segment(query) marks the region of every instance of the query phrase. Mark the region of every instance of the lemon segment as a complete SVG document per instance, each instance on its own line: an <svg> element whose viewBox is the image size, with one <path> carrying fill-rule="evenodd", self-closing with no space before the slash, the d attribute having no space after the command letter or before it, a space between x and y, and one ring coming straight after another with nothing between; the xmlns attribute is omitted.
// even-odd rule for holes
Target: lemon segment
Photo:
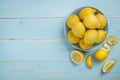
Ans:
<svg viewBox="0 0 120 80"><path fill-rule="evenodd" d="M114 60L110 60L106 62L103 66L103 73L107 73L107 72L111 71L115 64L115 61Z"/></svg>
<svg viewBox="0 0 120 80"><path fill-rule="evenodd" d="M78 16L76 15L72 15L68 17L67 22L67 26L70 28L72 28L72 24L76 22L79 22L80 20Z"/></svg>
<svg viewBox="0 0 120 80"><path fill-rule="evenodd" d="M84 59L84 55L82 51L75 50L71 52L71 60L76 64L80 64Z"/></svg>
<svg viewBox="0 0 120 80"><path fill-rule="evenodd" d="M117 44L118 43L118 39L116 38L117 37L112 35L108 37L107 41L108 45L113 46Z"/></svg>
<svg viewBox="0 0 120 80"><path fill-rule="evenodd" d="M91 45L95 43L96 43L98 36L98 34L96 30L87 30L84 36L84 42L87 44Z"/></svg>
<svg viewBox="0 0 120 80"><path fill-rule="evenodd" d="M109 52L109 51L102 48L101 48L97 50L96 49L95 55L94 55L97 61L98 60L100 62L104 61L107 57Z"/></svg>
<svg viewBox="0 0 120 80"><path fill-rule="evenodd" d="M105 39L107 32L103 30L97 30L98 34L98 37L96 43L100 43L101 42Z"/></svg>
<svg viewBox="0 0 120 80"><path fill-rule="evenodd" d="M73 44L75 44L79 42L80 38L76 37L72 32L71 29L68 33L68 37L67 35L68 39L68 41Z"/></svg>
<svg viewBox="0 0 120 80"><path fill-rule="evenodd" d="M82 38L83 37L86 30L86 29L82 23L83 22L77 22L73 24L72 27L72 31L74 35L80 38Z"/></svg>
<svg viewBox="0 0 120 80"><path fill-rule="evenodd" d="M85 49L83 50L87 50L91 48L92 47L91 43L90 45L85 43L83 39L79 41L79 44L80 48Z"/></svg>
<svg viewBox="0 0 120 80"><path fill-rule="evenodd" d="M106 27L106 17L102 14L100 13L95 16L97 17L100 24L100 26L96 27L101 29L105 27Z"/></svg>
<svg viewBox="0 0 120 80"><path fill-rule="evenodd" d="M96 10L89 7L88 7L81 9L79 13L79 16L82 21L88 14L94 14Z"/></svg>
<svg viewBox="0 0 120 80"><path fill-rule="evenodd" d="M86 65L88 68L92 68L92 59L91 55L88 55L86 59Z"/></svg>

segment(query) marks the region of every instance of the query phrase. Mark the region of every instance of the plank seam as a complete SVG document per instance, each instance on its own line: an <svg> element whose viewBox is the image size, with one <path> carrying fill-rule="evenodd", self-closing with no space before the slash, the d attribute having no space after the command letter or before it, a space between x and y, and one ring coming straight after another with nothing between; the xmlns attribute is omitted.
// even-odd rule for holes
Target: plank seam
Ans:
<svg viewBox="0 0 120 80"><path fill-rule="evenodd" d="M64 60L0 60L0 62L68 62L70 61Z"/></svg>

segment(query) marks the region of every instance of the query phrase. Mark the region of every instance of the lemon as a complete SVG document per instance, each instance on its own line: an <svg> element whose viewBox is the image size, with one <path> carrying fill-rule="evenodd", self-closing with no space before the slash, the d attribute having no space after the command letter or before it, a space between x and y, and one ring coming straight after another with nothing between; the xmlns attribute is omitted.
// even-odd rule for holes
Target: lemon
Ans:
<svg viewBox="0 0 120 80"><path fill-rule="evenodd" d="M97 31L98 33L98 37L96 43L100 43L101 42L105 39L107 32L103 30L99 30Z"/></svg>
<svg viewBox="0 0 120 80"><path fill-rule="evenodd" d="M84 42L87 44L91 45L95 43L96 43L97 37L98 39L98 34L96 30L87 30L84 36Z"/></svg>
<svg viewBox="0 0 120 80"><path fill-rule="evenodd" d="M109 52L109 51L102 48L101 48L97 50L96 49L95 55L94 55L96 59L100 62L104 61L107 57Z"/></svg>
<svg viewBox="0 0 120 80"><path fill-rule="evenodd" d="M106 17L102 14L100 13L95 16L97 17L99 22L100 22L100 26L96 27L101 29L104 28L106 25Z"/></svg>
<svg viewBox="0 0 120 80"><path fill-rule="evenodd" d="M103 66L103 73L107 73L107 72L111 71L115 64L115 61L114 60L110 60L106 62Z"/></svg>
<svg viewBox="0 0 120 80"><path fill-rule="evenodd" d="M67 25L70 29L71 28L73 23L78 22L80 21L79 17L76 15L72 15L68 17L67 21Z"/></svg>
<svg viewBox="0 0 120 80"><path fill-rule="evenodd" d="M84 18L83 23L87 28L92 29L96 28L100 26L100 24L96 16L91 14L88 15Z"/></svg>
<svg viewBox="0 0 120 80"><path fill-rule="evenodd" d="M74 35L80 38L82 38L86 30L86 29L82 23L83 22L75 22L72 26L72 31Z"/></svg>
<svg viewBox="0 0 120 80"><path fill-rule="evenodd" d="M76 37L72 32L73 31L69 30L68 34L67 38L68 36L68 41L73 44L75 44L79 42L80 38Z"/></svg>
<svg viewBox="0 0 120 80"><path fill-rule="evenodd" d="M82 21L88 14L94 14L94 13L96 10L89 7L87 7L82 9L81 9L79 13L79 16Z"/></svg>
<svg viewBox="0 0 120 80"><path fill-rule="evenodd" d="M118 42L117 38L115 38L117 37L112 35L108 37L107 41L108 45L112 46L117 44Z"/></svg>
<svg viewBox="0 0 120 80"><path fill-rule="evenodd" d="M85 43L83 39L81 40L80 40L79 44L80 48L87 50L91 48L92 47L91 43L90 45Z"/></svg>
<svg viewBox="0 0 120 80"><path fill-rule="evenodd" d="M84 60L84 56L83 52L76 50L75 50L71 52L71 59L75 64L79 64Z"/></svg>
<svg viewBox="0 0 120 80"><path fill-rule="evenodd" d="M92 68L92 59L91 55L88 55L86 59L86 65L88 68Z"/></svg>
<svg viewBox="0 0 120 80"><path fill-rule="evenodd" d="M101 47L103 48L99 48L105 51L107 55L108 54L110 53L110 48L109 48Z"/></svg>

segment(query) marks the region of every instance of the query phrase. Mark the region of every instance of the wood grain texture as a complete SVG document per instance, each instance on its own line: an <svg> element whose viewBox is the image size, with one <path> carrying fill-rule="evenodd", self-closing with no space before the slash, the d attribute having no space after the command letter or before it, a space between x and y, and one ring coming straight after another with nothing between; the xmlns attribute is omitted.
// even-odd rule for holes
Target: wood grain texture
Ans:
<svg viewBox="0 0 120 80"><path fill-rule="evenodd" d="M110 0L101 1L101 0L96 1L88 0L62 0L58 1L54 0L46 0L48 1L44 0L24 0L26 1L22 0L18 1L14 0L1 0L0 5L1 5L0 10L1 11L0 16L1 18L5 17L6 18L31 18L48 17L65 17L69 15L72 11L78 8L85 6L91 6L95 7L99 9L108 17L120 17L119 14L120 14L120 10L119 5L120 1L118 0L113 1L115 0L108 1Z"/></svg>
<svg viewBox="0 0 120 80"><path fill-rule="evenodd" d="M111 51L107 59L104 61L100 63L95 60L94 55L94 51L89 52L85 52L85 59L87 55L90 54L92 55L93 65L93 69L88 69L85 64L85 60L84 60L82 64L78 65L76 65L71 61L70 56L71 51L75 49L69 45L66 40L64 34L64 28L67 17L71 12L78 8L80 8L84 6L92 6L97 8L103 12L106 16L108 21L108 28L109 26L108 35L106 36L113 35L117 36L118 40L118 43L120 40L120 28L119 30L120 22L120 10L119 6L120 0L104 0L106 1L99 0L95 1L89 0L0 0L0 80L119 80L120 78L120 68L119 70L120 64L120 55L119 53L120 43L119 43L115 46L111 47ZM115 67L108 73L104 75L101 70L103 65L106 61L111 59L116 61Z"/></svg>
<svg viewBox="0 0 120 80"><path fill-rule="evenodd" d="M58 40L65 39L64 33L64 29L65 25L67 19L65 18L50 18L48 19L21 19L0 19L0 39L7 40L12 40L19 39L17 40L22 39L29 40L31 39L36 40ZM111 34L115 34L113 35L119 36L120 32L119 28L120 24L119 25L120 19L120 18L108 18L108 26L109 28L108 33Z"/></svg>

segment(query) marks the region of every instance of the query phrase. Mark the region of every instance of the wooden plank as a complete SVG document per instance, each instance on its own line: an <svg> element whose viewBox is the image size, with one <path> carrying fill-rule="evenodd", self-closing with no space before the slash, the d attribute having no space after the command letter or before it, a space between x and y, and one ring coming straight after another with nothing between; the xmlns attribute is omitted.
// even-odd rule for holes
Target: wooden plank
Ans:
<svg viewBox="0 0 120 80"><path fill-rule="evenodd" d="M18 1L14 0L1 0L0 3L1 7L0 8L0 18L31 18L48 17L65 17L69 15L72 11L78 8L85 6L92 6L97 8L104 12L107 17L120 17L120 10L119 6L120 0L115 0L117 1L111 0L112 1L107 0L103 1L99 0L98 1L84 0L62 0L58 1L54 0L50 1L52 0L43 1L45 0L35 0L37 1L29 0L22 0ZM114 7L112 6L111 5L111 4L115 6Z"/></svg>
<svg viewBox="0 0 120 80"><path fill-rule="evenodd" d="M66 20L66 18L51 18L47 19L9 19L11 20L7 19L0 19L0 39L4 40L8 39L6 40L17 39L23 39L27 40L30 39L37 40L42 39L42 40L46 39L44 40L52 39L56 40L57 39L65 39L64 33L64 29ZM108 27L109 27L108 31L110 31L107 33L111 34L114 34L118 36L119 36L120 31L119 29L120 23L119 25L120 21L120 18L108 18ZM112 30L112 33L111 32Z"/></svg>
<svg viewBox="0 0 120 80"><path fill-rule="evenodd" d="M28 60L29 62L29 60L33 61L35 60L39 62L40 61L64 61L62 62L67 61L69 61L70 55L71 52L74 48L70 46L67 42L68 41L63 40L63 41L41 40L35 40L37 41L33 40L0 40L0 60L3 60L3 63L5 59L6 60L9 62L9 60L14 62L14 60L23 60L24 63L24 60ZM118 54L120 43L118 43L118 45L111 48L112 49L110 55L109 54L109 59L115 59L119 61L120 59L120 57L117 56L120 56L119 52ZM90 54L94 55L94 49L93 51L87 52L86 53L86 54ZM103 44L99 45L99 46L103 46L101 45Z"/></svg>
<svg viewBox="0 0 120 80"><path fill-rule="evenodd" d="M103 63L98 63L94 64L93 69L88 69L85 64L86 63L79 64L81 65L76 65L70 62L40 62L23 62L25 63L21 62L8 62L4 63L0 62L0 79L3 80L34 80L32 79L39 80L81 80L79 79L84 80L82 79L91 80L91 79L98 80L111 80L115 79L118 80L120 79L119 72L120 74L120 70L118 69L120 66L120 62L117 62L115 66L109 73L105 74L103 74L101 70Z"/></svg>
<svg viewBox="0 0 120 80"><path fill-rule="evenodd" d="M3 39L60 39L62 38L63 40L64 36L64 32L65 20L67 19L58 19L54 18L56 19L52 18L54 19L41 19L37 20L31 19L33 20L29 19L26 19L28 20L24 19L21 20L17 19L12 20L6 19L8 20L4 19L6 20L1 19L0 22L0 38Z"/></svg>

